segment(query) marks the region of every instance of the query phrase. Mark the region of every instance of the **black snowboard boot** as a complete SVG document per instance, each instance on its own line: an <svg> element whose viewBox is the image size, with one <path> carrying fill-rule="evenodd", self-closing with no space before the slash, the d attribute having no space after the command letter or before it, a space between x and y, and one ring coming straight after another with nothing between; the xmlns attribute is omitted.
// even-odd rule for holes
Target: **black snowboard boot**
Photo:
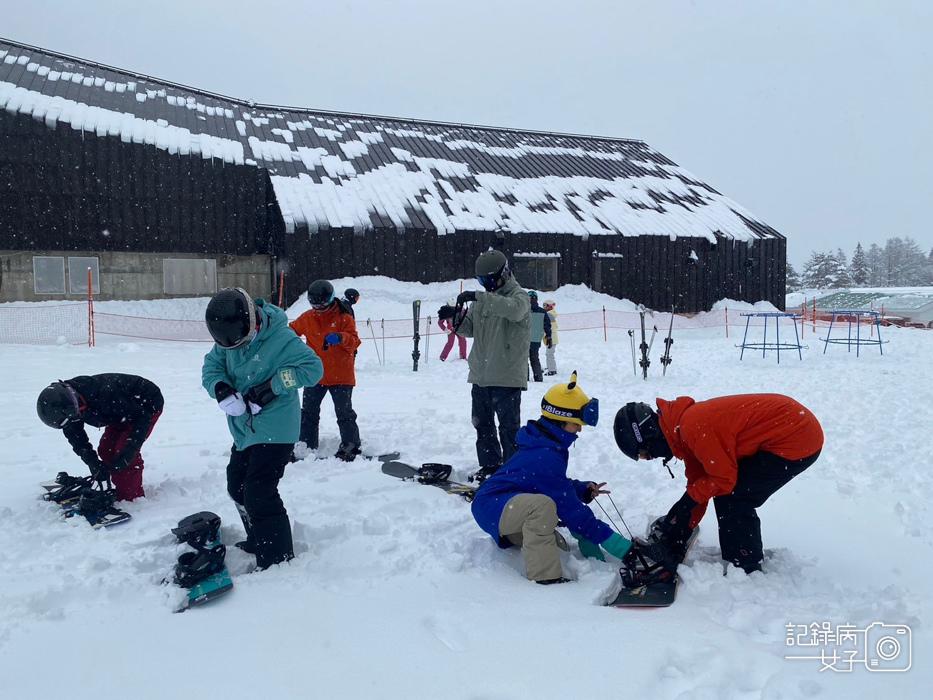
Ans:
<svg viewBox="0 0 933 700"><path fill-rule="evenodd" d="M235 502L235 505L240 516L247 536L246 540L234 543L236 547L250 554L256 554L256 547L252 532L251 521L244 505Z"/></svg>
<svg viewBox="0 0 933 700"><path fill-rule="evenodd" d="M335 457L344 461L349 462L354 461L357 455L361 454L360 447L350 442L344 442L339 445L337 452L335 453Z"/></svg>
<svg viewBox="0 0 933 700"><path fill-rule="evenodd" d="M258 570L262 570L274 565L294 559L293 543L290 522L287 515L279 515L252 523L252 531Z"/></svg>
<svg viewBox="0 0 933 700"><path fill-rule="evenodd" d="M482 484L486 479L496 473L499 469L501 465L491 465L493 466L482 467L476 472L469 477L469 481L477 484L478 485Z"/></svg>

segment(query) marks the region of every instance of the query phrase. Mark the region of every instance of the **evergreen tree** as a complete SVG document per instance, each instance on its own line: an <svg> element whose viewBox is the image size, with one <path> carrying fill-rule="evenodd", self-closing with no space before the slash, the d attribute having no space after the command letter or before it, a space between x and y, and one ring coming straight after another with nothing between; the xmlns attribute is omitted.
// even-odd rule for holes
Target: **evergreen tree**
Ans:
<svg viewBox="0 0 933 700"><path fill-rule="evenodd" d="M790 262L787 262L786 267L786 291L789 293L799 291L802 287L802 282L800 276Z"/></svg>
<svg viewBox="0 0 933 700"><path fill-rule="evenodd" d="M860 241L856 247L849 270L852 284L857 287L864 287L870 282L870 272L867 257L862 247Z"/></svg>
<svg viewBox="0 0 933 700"><path fill-rule="evenodd" d="M882 287L887 285L887 265L884 251L879 245L872 243L869 249L867 257L867 265L869 272L869 277L868 284L872 287Z"/></svg>
<svg viewBox="0 0 933 700"><path fill-rule="evenodd" d="M885 248L885 254L887 265L887 280L888 286L900 287L905 286L914 286L922 284L926 259L916 241L908 237L904 239L897 237L887 240Z"/></svg>
<svg viewBox="0 0 933 700"><path fill-rule="evenodd" d="M820 253L813 251L804 266L802 280L805 288L822 289L832 288L835 279L836 263L834 256L824 253Z"/></svg>
<svg viewBox="0 0 933 700"><path fill-rule="evenodd" d="M840 247L832 257L835 266L832 284L832 288L843 288L851 286L851 280L848 269L847 257Z"/></svg>

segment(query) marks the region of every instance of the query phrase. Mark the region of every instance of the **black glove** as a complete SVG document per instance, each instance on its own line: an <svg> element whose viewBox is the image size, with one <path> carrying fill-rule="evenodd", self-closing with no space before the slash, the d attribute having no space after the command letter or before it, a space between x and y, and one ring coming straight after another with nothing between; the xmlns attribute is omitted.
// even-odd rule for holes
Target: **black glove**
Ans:
<svg viewBox="0 0 933 700"><path fill-rule="evenodd" d="M681 542L686 540L692 530L690 523L693 511L698 506L697 502L685 492L681 498L674 504L664 519L664 527L663 538L671 542Z"/></svg>
<svg viewBox="0 0 933 700"><path fill-rule="evenodd" d="M110 480L110 467L102 463L99 458L95 456L93 463L89 465L92 478L96 481L102 483Z"/></svg>
<svg viewBox="0 0 933 700"><path fill-rule="evenodd" d="M547 337L545 337L544 342L545 347L550 347L551 345L551 339Z"/></svg>
<svg viewBox="0 0 933 700"><path fill-rule="evenodd" d="M219 404L222 401L235 393L235 390L228 384L222 381L216 384L214 389L215 393L215 398Z"/></svg>
<svg viewBox="0 0 933 700"><path fill-rule="evenodd" d="M465 303L470 302L475 302L477 297L477 292L473 291L466 291L459 294L456 300L458 306L461 306Z"/></svg>
<svg viewBox="0 0 933 700"><path fill-rule="evenodd" d="M277 396L272 388L272 378L260 384L252 387L246 393L246 398L249 405L250 412L254 415L258 414L262 409L274 400Z"/></svg>

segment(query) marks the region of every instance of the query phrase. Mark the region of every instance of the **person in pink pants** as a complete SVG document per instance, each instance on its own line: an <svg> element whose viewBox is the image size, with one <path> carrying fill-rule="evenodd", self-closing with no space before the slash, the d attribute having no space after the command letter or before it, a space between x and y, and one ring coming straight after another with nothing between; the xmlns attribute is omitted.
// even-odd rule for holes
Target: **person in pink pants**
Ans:
<svg viewBox="0 0 933 700"><path fill-rule="evenodd" d="M466 338L455 333L454 328L457 319L446 314L439 314L438 327L448 335L446 343L441 353L440 357L441 361L446 361L456 339L459 343L459 349L460 359L467 359L466 346L467 348ZM445 308L455 309L455 300L449 299ZM463 315L463 309L460 314Z"/></svg>

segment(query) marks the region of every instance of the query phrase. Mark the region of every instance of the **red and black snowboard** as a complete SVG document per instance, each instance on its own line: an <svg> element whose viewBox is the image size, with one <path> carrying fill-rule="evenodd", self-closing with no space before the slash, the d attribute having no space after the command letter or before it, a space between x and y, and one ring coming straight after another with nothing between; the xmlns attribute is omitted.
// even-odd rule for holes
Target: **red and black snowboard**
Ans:
<svg viewBox="0 0 933 700"><path fill-rule="evenodd" d="M605 605L619 608L634 607L667 607L674 603L680 580L676 573L667 581L662 581L634 587L623 586L617 597ZM699 528L695 528L687 542L685 558L689 553L699 534Z"/></svg>

